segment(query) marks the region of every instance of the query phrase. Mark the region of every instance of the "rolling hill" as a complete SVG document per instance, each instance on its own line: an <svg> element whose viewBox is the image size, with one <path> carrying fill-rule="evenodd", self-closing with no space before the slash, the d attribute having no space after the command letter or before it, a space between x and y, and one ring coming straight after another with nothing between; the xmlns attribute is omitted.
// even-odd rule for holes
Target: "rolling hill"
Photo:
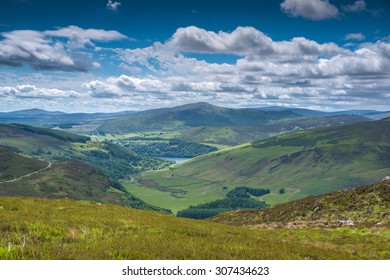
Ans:
<svg viewBox="0 0 390 280"><path fill-rule="evenodd" d="M350 124L369 120L367 118L353 115L337 115L335 116L319 116L303 117L288 119L266 124L250 125L222 126L222 127L200 126L181 130L177 138L188 141L211 144L219 144L233 146L258 140L267 138L278 135L312 128Z"/></svg>
<svg viewBox="0 0 390 280"><path fill-rule="evenodd" d="M388 119L380 121L359 123L341 126L320 128L292 133L270 138L204 155L160 171L143 173L137 183L124 182L130 192L150 203L162 207L170 206L174 213L192 205L209 202L224 197L228 191L238 186L270 189L271 193L261 197L268 204L276 204L341 189L350 188L377 181L390 173L390 123ZM159 200L152 198L158 195Z"/></svg>
<svg viewBox="0 0 390 280"><path fill-rule="evenodd" d="M242 226L269 227L338 227L348 223L355 226L362 227L390 227L390 178L377 183L346 190L341 190L317 196L310 196L303 199L273 206L259 210L244 210L233 212L223 213L211 219L216 222Z"/></svg>
<svg viewBox="0 0 390 280"><path fill-rule="evenodd" d="M93 134L104 135L108 133L113 133L122 135L130 133L155 132L157 136L161 134L174 133L174 138L192 143L210 144L220 148L218 145L232 146L285 133L310 128L331 125L345 124L369 120L363 116L355 115L348 111L331 113L303 109L278 107L233 109L214 106L205 102L201 102L169 108L162 108L136 112L132 111L127 111L115 113L96 113L92 114L80 113L69 114L61 112L51 112L37 109L0 113L0 122L9 123L21 123L44 127L60 129L79 134ZM384 112L356 111L356 114L363 113L382 113Z"/></svg>
<svg viewBox="0 0 390 280"><path fill-rule="evenodd" d="M334 229L281 229L251 229L209 222L178 218L154 211L146 211L126 208L117 205L99 204L92 202L57 199L43 199L0 197L0 259L30 259L34 260L47 259L57 260L72 259L114 260L119 259L137 259L141 260L150 259L160 260L185 259L201 260L218 259L278 259L329 259L390 259L390 245L388 241L389 230L384 228L374 229L365 228L359 229L352 228Z"/></svg>
<svg viewBox="0 0 390 280"><path fill-rule="evenodd" d="M150 110L144 111L128 116L119 117L113 120L104 121L98 130L108 133L121 133L139 131L151 131L155 130L166 131L175 131L190 127L205 126L217 127L233 125L248 125L263 124L285 119L300 117L300 115L288 111L282 112L265 112L255 109L235 109L219 107L206 103L195 103L176 107Z"/></svg>
<svg viewBox="0 0 390 280"><path fill-rule="evenodd" d="M151 169L156 169L162 166L166 166L168 163L160 159L153 158L142 155L114 144L107 141L103 142L93 141L89 137L72 134L64 131L45 128L39 128L26 125L16 124L0 124L0 141L9 147L16 149L25 155L45 160L66 160L73 159L81 161L103 171L109 176L115 179L131 177L141 171Z"/></svg>
<svg viewBox="0 0 390 280"><path fill-rule="evenodd" d="M0 144L0 183L3 182L13 180L18 177L23 176L30 173L36 172L47 167L48 163L47 162L31 158L29 158L19 155L12 151L6 146Z"/></svg>
<svg viewBox="0 0 390 280"><path fill-rule="evenodd" d="M108 178L102 173L83 163L75 160L59 161L52 163L30 158L16 154L7 148L0 146L0 196L17 196L47 198L66 198L116 204L139 209L164 210L157 207L151 206L130 194L117 182Z"/></svg>

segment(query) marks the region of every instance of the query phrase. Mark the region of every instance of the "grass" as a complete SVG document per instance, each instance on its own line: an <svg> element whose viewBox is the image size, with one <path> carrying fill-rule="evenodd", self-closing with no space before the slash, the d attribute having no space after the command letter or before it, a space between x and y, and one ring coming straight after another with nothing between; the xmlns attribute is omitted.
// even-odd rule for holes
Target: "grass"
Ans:
<svg viewBox="0 0 390 280"><path fill-rule="evenodd" d="M130 209L118 206L81 201L16 198L0 198L0 259L202 259L390 259L390 234L388 229L286 229L249 229L208 222L178 218L160 213ZM11 248L7 250L10 242Z"/></svg>
<svg viewBox="0 0 390 280"><path fill-rule="evenodd" d="M148 187L137 182L126 180L121 181L122 185L126 188L128 192L148 203L152 205L158 205L163 208L171 210L175 215L179 211L193 205L195 201L200 203L204 203L221 198L222 189L214 188L208 183L195 181L191 183L187 178L182 181L179 180L175 181L176 185L170 185L164 190L160 190L152 187Z"/></svg>
<svg viewBox="0 0 390 280"><path fill-rule="evenodd" d="M341 190L317 196L312 196L299 200L277 205L259 210L243 210L232 213L223 213L212 219L217 222L234 225L247 226L260 226L287 227L306 227L310 226L323 227L338 227L341 220L352 220L354 224L359 227L371 227L375 226L390 227L390 180L385 180L377 183L346 190Z"/></svg>
<svg viewBox="0 0 390 280"><path fill-rule="evenodd" d="M1 160L0 165L0 183L8 181L37 171L47 167L48 163L44 161L42 161L35 159L22 156L15 153L11 151L7 148L0 145L0 156Z"/></svg>

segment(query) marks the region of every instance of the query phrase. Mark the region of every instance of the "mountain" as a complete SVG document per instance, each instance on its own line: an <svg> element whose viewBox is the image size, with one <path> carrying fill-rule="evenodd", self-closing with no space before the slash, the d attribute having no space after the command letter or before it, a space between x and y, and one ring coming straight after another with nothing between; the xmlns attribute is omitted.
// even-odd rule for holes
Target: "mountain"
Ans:
<svg viewBox="0 0 390 280"><path fill-rule="evenodd" d="M379 120L381 115L385 116L389 114L390 114L390 111L365 110L351 110L333 111L327 112L323 111L313 110L302 108L294 108L278 106L272 106L268 107L262 107L258 108L259 110L268 111L288 111L293 112L299 114L303 116L327 116L348 115L352 115L363 116L371 119L378 120Z"/></svg>
<svg viewBox="0 0 390 280"><path fill-rule="evenodd" d="M212 218L213 221L232 225L262 227L339 227L347 224L362 227L370 227L375 226L386 227L390 227L390 178L377 183L346 190L341 190L317 196L310 196L303 199L273 206L267 208L252 210L246 210L224 213Z"/></svg>
<svg viewBox="0 0 390 280"><path fill-rule="evenodd" d="M345 124L367 120L364 116L336 113L334 114L298 108L271 107L234 109L215 106L204 102L200 102L168 108L163 108L140 111L126 111L115 113L96 113L92 114L80 113L71 114L60 112L51 112L38 109L33 109L4 113L0 113L0 122L7 123L19 123L59 129L78 134L97 134L104 135L108 133L120 134L154 132L167 133L174 133L173 137L180 140L202 144L232 146L285 133L303 129L330 125ZM381 115L371 115L370 118L377 118Z"/></svg>
<svg viewBox="0 0 390 280"><path fill-rule="evenodd" d="M73 134L63 131L17 124L0 124L0 141L8 146L18 150L25 155L45 160L66 160L73 159L81 161L103 171L109 176L114 179L129 178L142 171L150 169L156 169L166 165L169 163L160 159L148 157L134 152L130 150L106 141L100 142L92 140L88 137Z"/></svg>
<svg viewBox="0 0 390 280"><path fill-rule="evenodd" d="M0 112L0 123L16 123L47 127L60 127L69 128L75 125L90 124L90 125L100 121L103 119L108 119L119 116L126 115L130 115L135 112L129 111L120 112L112 113L66 113L58 111L48 111L34 108L34 109L23 110L10 112ZM95 129L98 125L93 126Z"/></svg>
<svg viewBox="0 0 390 280"><path fill-rule="evenodd" d="M162 210L146 203L130 194L117 182L107 178L104 174L81 162L74 160L51 162L46 162L16 154L6 148L0 146L0 196L17 196L47 198L66 198L116 204L139 209Z"/></svg>
<svg viewBox="0 0 390 280"><path fill-rule="evenodd" d="M325 112L323 111L313 110L302 108L291 108L280 106L271 106L267 107L262 107L256 108L263 111L290 111L298 114L302 116L325 116L333 114L331 113Z"/></svg>
<svg viewBox="0 0 390 280"><path fill-rule="evenodd" d="M288 111L282 112L265 112L255 109L235 109L219 107L206 103L195 103L176 107L151 110L141 112L128 116L119 117L113 120L103 121L101 126L97 130L112 133L119 133L139 131L157 130L168 131L200 126L206 126L217 127L235 125L248 125L263 124L285 119L300 117L300 115Z"/></svg>
<svg viewBox="0 0 390 280"><path fill-rule="evenodd" d="M38 260L42 259L61 260L67 259L96 260L136 259L143 260L201 260L274 259L278 260L323 259L327 260L366 259L389 259L390 244L388 240L389 232L388 228L318 229L309 228L301 229L251 229L210 222L179 218L156 211L144 211L115 205L84 201L76 201L69 199L45 199L10 197L0 197L0 260Z"/></svg>
<svg viewBox="0 0 390 280"><path fill-rule="evenodd" d="M322 116L302 117L277 121L272 123L255 125L242 125L218 127L202 126L191 128L181 130L177 138L187 141L191 141L200 143L217 144L232 146L267 138L278 135L301 130L318 127L331 126L349 124L370 120L366 117L351 115L338 115L336 116Z"/></svg>
<svg viewBox="0 0 390 280"><path fill-rule="evenodd" d="M210 153L160 171L143 173L138 181L138 185L127 184L128 190L148 202L148 192L160 193L159 201L153 201L156 206L170 205L174 212L195 205L224 197L228 191L238 186L271 189L270 193L261 198L268 204L276 204L345 188L352 188L360 185L377 181L390 173L390 121L383 120L372 122L364 122L340 126L319 128L282 135ZM144 186L148 188L139 188Z"/></svg>

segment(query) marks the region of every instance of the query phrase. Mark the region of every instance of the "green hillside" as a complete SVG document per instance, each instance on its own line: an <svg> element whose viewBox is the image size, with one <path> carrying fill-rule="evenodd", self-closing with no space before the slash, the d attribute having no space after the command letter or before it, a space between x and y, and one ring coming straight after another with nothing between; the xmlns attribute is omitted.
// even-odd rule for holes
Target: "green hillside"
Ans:
<svg viewBox="0 0 390 280"><path fill-rule="evenodd" d="M130 194L117 182L108 178L101 172L81 162L74 160L51 162L46 162L18 155L6 148L0 146L0 156L1 160L0 167L0 196L17 196L47 198L67 198L81 200L87 200L105 203L117 204L129 207L141 209L163 210L157 207L151 206Z"/></svg>
<svg viewBox="0 0 390 280"><path fill-rule="evenodd" d="M171 209L176 212L190 206L208 202L224 197L228 191L238 186L270 189L271 193L261 198L268 204L276 204L340 189L349 188L377 181L390 173L390 121L366 122L342 126L321 128L293 133L270 138L201 156L161 171L143 173L137 183L124 182L130 192L152 204Z"/></svg>
<svg viewBox="0 0 390 280"><path fill-rule="evenodd" d="M195 103L171 108L159 109L144 111L136 114L120 117L110 120L103 121L101 126L96 130L107 133L122 133L142 131L177 131L185 128L203 126L217 127L233 125L248 125L263 124L285 119L300 117L300 115L289 111L277 112L266 112L256 109L234 109L219 107L206 103Z"/></svg>
<svg viewBox="0 0 390 280"><path fill-rule="evenodd" d="M330 229L250 229L209 222L178 218L153 211L142 211L119 206L92 202L53 199L9 198L0 197L0 259L110 259L157 259L256 259L390 259L389 229L356 229L352 228Z"/></svg>
<svg viewBox="0 0 390 280"><path fill-rule="evenodd" d="M220 214L220 215L211 219L217 222L240 226L273 227L333 227L340 226L341 221L352 221L354 226L363 227L390 227L390 180L384 180L371 185L358 187L353 189L342 190L317 196L312 196L299 200L277 205L259 210L245 210Z"/></svg>
<svg viewBox="0 0 390 280"><path fill-rule="evenodd" d="M267 138L278 135L311 128L349 124L365 121L369 120L365 117L350 115L336 115L338 116L306 117L302 117L290 119L285 119L270 123L253 125L239 125L218 127L204 126L193 127L181 130L179 134L176 137L183 140L201 143L216 144L220 144L232 146Z"/></svg>
<svg viewBox="0 0 390 280"><path fill-rule="evenodd" d="M169 163L160 159L152 158L134 152L130 150L106 141L102 142L90 140L89 137L81 136L62 131L44 128L39 128L23 125L10 125L0 124L0 142L21 152L25 155L46 160L64 160L75 159L81 161L101 170L114 179L129 178L133 176L141 171L160 168L165 166Z"/></svg>
<svg viewBox="0 0 390 280"><path fill-rule="evenodd" d="M35 159L22 156L15 153L5 146L0 145L0 183L8 181L33 172L36 172L48 166L47 162Z"/></svg>

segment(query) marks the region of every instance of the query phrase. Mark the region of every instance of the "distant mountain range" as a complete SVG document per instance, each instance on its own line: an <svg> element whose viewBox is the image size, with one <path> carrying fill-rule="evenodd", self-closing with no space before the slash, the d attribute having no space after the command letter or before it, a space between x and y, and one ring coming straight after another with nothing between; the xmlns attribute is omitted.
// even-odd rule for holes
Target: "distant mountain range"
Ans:
<svg viewBox="0 0 390 280"><path fill-rule="evenodd" d="M321 116L350 115L364 116L373 119L379 119L390 115L390 111L360 110L352 110L332 112L328 112L298 108L291 108L275 106L269 107L233 109L215 106L205 102L198 102L170 108L163 108L140 111L126 111L111 113L66 113L58 111L47 111L39 109L32 109L9 112L0 112L0 123L22 123L49 127L67 124L72 124L101 121L107 120L108 124L102 127L106 130L110 130L108 127L111 125L111 130L122 129L119 124L117 129L110 121L113 118L121 122L128 120L134 121L134 125L129 125L129 129L133 129L146 124L150 125L147 121L163 121L160 117L167 117L166 123L168 120L180 122L189 126L214 126L243 125L262 124L287 118ZM139 120L142 117L144 121Z"/></svg>
<svg viewBox="0 0 390 280"><path fill-rule="evenodd" d="M272 106L268 107L260 107L257 109L264 111L290 111L299 114L303 116L325 116L348 115L354 115L363 116L371 119L378 120L390 116L390 111L365 110L351 110L335 111L327 112L323 111L306 109L302 108L293 108L278 106Z"/></svg>

